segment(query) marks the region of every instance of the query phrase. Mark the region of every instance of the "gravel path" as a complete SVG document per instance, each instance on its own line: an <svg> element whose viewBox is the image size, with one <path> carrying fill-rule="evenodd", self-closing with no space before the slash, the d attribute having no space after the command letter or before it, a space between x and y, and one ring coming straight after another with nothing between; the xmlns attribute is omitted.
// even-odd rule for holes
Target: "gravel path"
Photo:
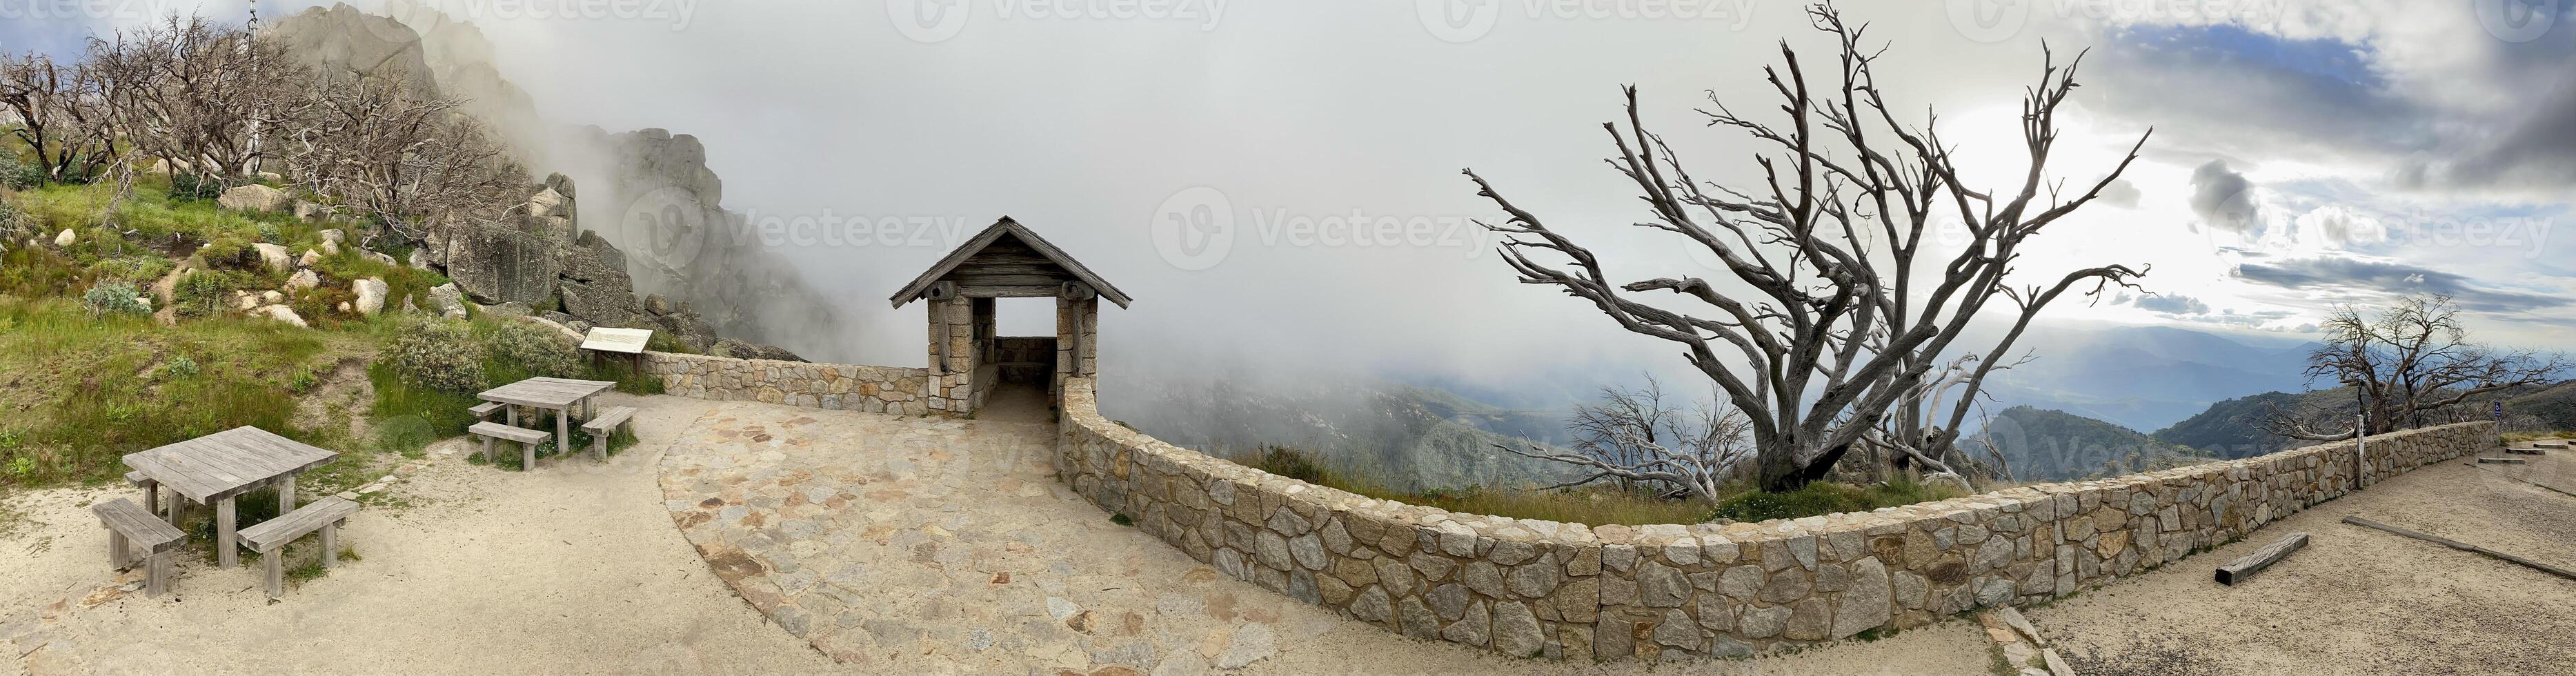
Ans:
<svg viewBox="0 0 2576 676"><path fill-rule="evenodd" d="M2360 493L2301 512L2234 544L2181 561L2139 578L2089 592L2027 614L2083 674L2565 674L2576 671L2576 583L2490 558L2339 522L2350 514L2576 569L2576 498L2508 479L2508 473L2576 490L2576 453L2555 451L2522 467L2446 462L2379 483ZM2307 548L2234 588L2214 583L2212 569L2295 530L2313 537Z"/></svg>

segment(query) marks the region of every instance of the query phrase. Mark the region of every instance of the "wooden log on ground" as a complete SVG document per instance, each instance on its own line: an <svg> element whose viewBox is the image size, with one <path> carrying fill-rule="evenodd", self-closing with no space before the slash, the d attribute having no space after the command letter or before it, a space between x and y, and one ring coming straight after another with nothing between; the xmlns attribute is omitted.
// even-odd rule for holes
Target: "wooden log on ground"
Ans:
<svg viewBox="0 0 2576 676"><path fill-rule="evenodd" d="M2215 579L2218 583L2231 586L2276 563L2292 553L2304 547L2309 542L2309 535L2303 532L2294 532L2273 543L2245 556L2218 567L2215 572Z"/></svg>
<svg viewBox="0 0 2576 676"><path fill-rule="evenodd" d="M2347 516L2342 522L2379 530L2406 537L2443 545L2451 548L2480 554L2571 580L2576 580L2576 572L2475 545L2394 526L2357 516Z"/></svg>
<svg viewBox="0 0 2576 676"><path fill-rule="evenodd" d="M2482 457L2477 459L2478 462L2484 464L2526 464L2527 460L2519 458L2488 458Z"/></svg>

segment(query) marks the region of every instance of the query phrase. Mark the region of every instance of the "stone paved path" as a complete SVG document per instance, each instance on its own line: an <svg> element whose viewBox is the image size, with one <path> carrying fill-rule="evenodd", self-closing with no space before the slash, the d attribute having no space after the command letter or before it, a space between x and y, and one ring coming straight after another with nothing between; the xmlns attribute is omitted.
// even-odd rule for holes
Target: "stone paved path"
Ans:
<svg viewBox="0 0 2576 676"><path fill-rule="evenodd" d="M1058 484L1048 460L1055 433L1039 402L1002 400L974 421L799 409L744 402L719 404L678 436L661 463L660 479L670 516L723 580L780 626L845 664L878 673L1190 674L1229 670L1259 673L1638 673L1643 664L1598 665L1510 659L1453 645L1407 639L1227 578L1110 517ZM1822 673L1975 674L1986 669L1985 647L1963 623L1944 623L1880 641L1755 660L1696 664L1693 673Z"/></svg>

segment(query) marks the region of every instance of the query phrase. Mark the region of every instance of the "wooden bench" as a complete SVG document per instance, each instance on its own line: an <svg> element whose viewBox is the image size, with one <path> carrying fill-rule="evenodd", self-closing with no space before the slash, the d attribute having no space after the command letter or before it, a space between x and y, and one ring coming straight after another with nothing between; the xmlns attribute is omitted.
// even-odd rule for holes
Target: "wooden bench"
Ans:
<svg viewBox="0 0 2576 676"><path fill-rule="evenodd" d="M90 508L110 532L109 555L111 566L118 569L130 568L133 560L140 558L146 562L146 595L157 596L166 592L171 564L171 551L186 539L184 533L128 499L118 498L110 501L93 503Z"/></svg>
<svg viewBox="0 0 2576 676"><path fill-rule="evenodd" d="M158 482L150 478L139 471L130 471L124 475L125 480L132 486L142 489L144 493L145 501L143 506L147 513L158 515L163 513Z"/></svg>
<svg viewBox="0 0 2576 676"><path fill-rule="evenodd" d="M533 471L535 457L534 446L539 443L554 438L554 434L538 430L534 430L493 422L479 422L469 428L470 433L484 437L482 451L486 464L491 463L494 440L498 439L519 442L523 449L523 470Z"/></svg>
<svg viewBox="0 0 2576 676"><path fill-rule="evenodd" d="M469 408L469 412L479 421L488 421L493 413L500 411L505 406L504 404L487 402Z"/></svg>
<svg viewBox="0 0 2576 676"><path fill-rule="evenodd" d="M592 451L595 459L605 461L610 438L618 428L628 422L637 411L634 407L617 406L606 410L583 424L582 429L593 437Z"/></svg>
<svg viewBox="0 0 2576 676"><path fill-rule="evenodd" d="M259 553L263 561L267 597L278 598L283 594L283 550L286 544L306 534L320 532L321 564L326 569L335 567L338 556L337 529L360 508L357 503L337 497L326 497L288 513L242 530L236 535L242 547Z"/></svg>

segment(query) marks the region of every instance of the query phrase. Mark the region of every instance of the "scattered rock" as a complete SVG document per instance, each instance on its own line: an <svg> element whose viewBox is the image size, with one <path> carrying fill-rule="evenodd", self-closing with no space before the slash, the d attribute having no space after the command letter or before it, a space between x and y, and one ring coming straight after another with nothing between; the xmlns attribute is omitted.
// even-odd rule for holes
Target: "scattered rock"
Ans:
<svg viewBox="0 0 2576 676"><path fill-rule="evenodd" d="M442 316L452 319L463 319L467 314L462 292L456 283L451 283L432 288L429 293L432 305Z"/></svg>
<svg viewBox="0 0 2576 676"><path fill-rule="evenodd" d="M263 304L279 304L284 302L285 297L283 293L274 290L261 292L260 297Z"/></svg>
<svg viewBox="0 0 2576 676"><path fill-rule="evenodd" d="M716 342L708 354L733 358L801 362L806 360L791 352L779 347L754 343L732 338L724 338Z"/></svg>
<svg viewBox="0 0 2576 676"><path fill-rule="evenodd" d="M410 251L408 263L409 267L426 270L430 268L432 264L428 251L424 248L417 248Z"/></svg>
<svg viewBox="0 0 2576 676"><path fill-rule="evenodd" d="M307 201L297 200L293 206L293 214L300 220L308 222L320 221L327 214L327 210L319 204Z"/></svg>
<svg viewBox="0 0 2576 676"><path fill-rule="evenodd" d="M314 266L322 260L322 254L316 251L308 249L298 260L297 264L301 267L309 268Z"/></svg>
<svg viewBox="0 0 2576 676"><path fill-rule="evenodd" d="M389 255L374 251L361 249L360 256L364 259L379 263L389 267L401 267L402 263L396 260Z"/></svg>
<svg viewBox="0 0 2576 676"><path fill-rule="evenodd" d="M294 258L283 246L266 243L256 243L251 246L256 250L263 263L271 269L280 272L286 272L294 269Z"/></svg>
<svg viewBox="0 0 2576 676"><path fill-rule="evenodd" d="M300 328L309 327L308 323L292 309L284 305L269 305L259 308L259 312L272 319L290 324Z"/></svg>
<svg viewBox="0 0 2576 676"><path fill-rule="evenodd" d="M227 190L218 197L218 205L222 208L236 211L264 213L284 211L291 208L293 197L284 191L262 185L246 185Z"/></svg>
<svg viewBox="0 0 2576 676"><path fill-rule="evenodd" d="M298 271L288 279L284 288L288 290L302 290L316 288L320 282L318 275L311 270L307 269Z"/></svg>
<svg viewBox="0 0 2576 676"><path fill-rule="evenodd" d="M60 232L54 240L55 246L60 247L67 248L78 242L78 236L76 232L70 229L65 229Z"/></svg>
<svg viewBox="0 0 2576 676"><path fill-rule="evenodd" d="M353 283L353 289L356 293L355 308L360 315L374 316L380 313L383 309L390 290L389 285L380 278L367 278Z"/></svg>
<svg viewBox="0 0 2576 676"><path fill-rule="evenodd" d="M338 255L347 239L345 231L338 229L326 229L319 232L322 239L322 250L328 255Z"/></svg>

